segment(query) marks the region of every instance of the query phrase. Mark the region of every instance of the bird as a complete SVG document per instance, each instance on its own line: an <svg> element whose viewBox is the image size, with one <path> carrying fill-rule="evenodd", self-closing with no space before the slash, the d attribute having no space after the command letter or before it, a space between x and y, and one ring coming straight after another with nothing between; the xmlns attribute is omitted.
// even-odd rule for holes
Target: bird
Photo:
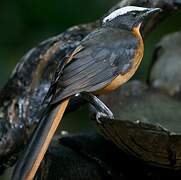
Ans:
<svg viewBox="0 0 181 180"><path fill-rule="evenodd" d="M76 95L81 94L87 101L100 110L102 114L98 115L107 116L114 119L112 112L95 96L111 92L126 82L134 75L140 64L144 54L144 42L141 33L141 29L143 22L154 14L160 12L161 8L152 8L132 6L127 6L118 9L108 14L101 18L100 27L87 35L74 50L63 59L58 67L46 98L44 100L49 99L50 103L44 111L39 114L41 119L36 129L25 150L17 163L12 176L12 180L31 180L33 179L44 156L47 150L53 136L61 120L71 98Z"/></svg>

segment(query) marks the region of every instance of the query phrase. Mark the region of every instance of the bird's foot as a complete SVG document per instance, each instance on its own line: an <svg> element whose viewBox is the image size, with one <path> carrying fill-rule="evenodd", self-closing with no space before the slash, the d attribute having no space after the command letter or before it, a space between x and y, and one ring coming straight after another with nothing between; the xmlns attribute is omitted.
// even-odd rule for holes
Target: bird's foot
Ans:
<svg viewBox="0 0 181 180"><path fill-rule="evenodd" d="M96 115L96 121L99 123L101 123L101 119L107 119L111 120L115 118L114 117L111 111L110 110L109 114L107 114L103 112L97 112Z"/></svg>

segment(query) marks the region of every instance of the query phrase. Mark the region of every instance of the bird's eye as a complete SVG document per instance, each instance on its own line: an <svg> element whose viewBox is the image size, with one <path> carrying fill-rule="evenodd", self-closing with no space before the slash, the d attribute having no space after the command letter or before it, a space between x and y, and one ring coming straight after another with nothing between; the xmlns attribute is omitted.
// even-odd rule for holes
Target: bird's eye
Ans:
<svg viewBox="0 0 181 180"><path fill-rule="evenodd" d="M137 13L136 15L136 12L132 12L132 16L135 17L136 17Z"/></svg>

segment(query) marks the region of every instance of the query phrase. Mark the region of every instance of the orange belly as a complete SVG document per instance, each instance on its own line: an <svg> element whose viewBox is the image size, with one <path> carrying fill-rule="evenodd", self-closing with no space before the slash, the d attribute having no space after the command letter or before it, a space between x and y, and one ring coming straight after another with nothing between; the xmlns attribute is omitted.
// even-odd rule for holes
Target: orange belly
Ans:
<svg viewBox="0 0 181 180"><path fill-rule="evenodd" d="M135 72L137 69L139 65L135 68L133 69L132 69L128 72L126 74L117 76L111 83L98 92L98 93L100 92L101 94L105 94L110 92L118 88L123 84L127 82L135 73Z"/></svg>

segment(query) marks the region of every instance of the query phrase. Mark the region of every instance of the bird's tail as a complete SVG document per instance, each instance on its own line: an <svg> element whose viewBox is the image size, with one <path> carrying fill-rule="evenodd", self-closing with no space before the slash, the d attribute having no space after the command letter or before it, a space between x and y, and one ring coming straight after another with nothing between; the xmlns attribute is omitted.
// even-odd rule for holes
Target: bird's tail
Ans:
<svg viewBox="0 0 181 180"><path fill-rule="evenodd" d="M47 150L53 136L62 118L68 104L69 100L69 98L61 102L55 109L50 112L50 115L48 115L41 120L40 123L34 133L31 140L26 149L24 154L21 156L20 154L20 158L17 163L15 169L13 173L12 180L31 180L33 179L40 164Z"/></svg>

